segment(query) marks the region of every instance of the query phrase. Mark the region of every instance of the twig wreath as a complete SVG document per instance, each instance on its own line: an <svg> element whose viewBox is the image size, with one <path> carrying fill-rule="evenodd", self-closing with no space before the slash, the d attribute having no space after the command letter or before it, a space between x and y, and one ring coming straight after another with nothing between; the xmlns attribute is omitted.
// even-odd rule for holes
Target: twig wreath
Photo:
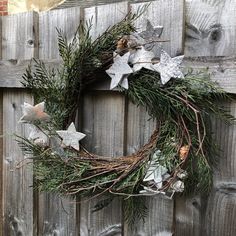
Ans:
<svg viewBox="0 0 236 236"><path fill-rule="evenodd" d="M110 28L93 41L90 35L91 23L79 27L72 42L68 43L62 32L58 29L59 52L63 62L59 69L49 69L41 60L35 60L34 66L29 66L23 77L23 85L31 90L35 99L36 106L25 103L23 107L23 115L20 121L31 124L32 130L28 138L18 136L18 141L25 154L29 154L33 161L34 179L34 187L41 191L52 192L73 197L92 198L106 193L110 196L96 206L97 210L103 207L116 195L121 196L128 202L136 196L147 196L162 193L169 196L177 192L208 192L212 182L212 163L216 155L216 147L211 135L209 118L218 117L229 121L234 119L216 104L217 100L227 97L226 93L215 83L210 80L207 72L194 72L190 70L183 75L179 67L184 56L172 58L162 49L159 61L151 50L160 40L155 40L154 36L160 34L161 28L153 27L148 20L147 31L138 33L135 28L133 23L145 9L141 9L138 14L129 14L120 22ZM111 79L111 89L117 88L138 106L144 106L157 125L148 143L131 155L113 158L99 156L88 151L79 145L79 141L86 135L75 130L74 121L81 97L92 84L103 78ZM143 210L140 204L137 210ZM126 209L131 209L129 204Z"/></svg>

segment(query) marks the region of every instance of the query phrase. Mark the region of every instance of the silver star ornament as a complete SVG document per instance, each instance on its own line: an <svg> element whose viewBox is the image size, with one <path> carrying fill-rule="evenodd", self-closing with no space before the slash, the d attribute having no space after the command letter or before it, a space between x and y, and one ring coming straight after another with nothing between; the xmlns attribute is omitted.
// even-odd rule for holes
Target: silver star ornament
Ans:
<svg viewBox="0 0 236 236"><path fill-rule="evenodd" d="M132 65L133 63L133 71L136 72L142 69L143 68L150 70L154 70L151 65L152 65L152 60L155 56L153 52L151 51L147 51L142 45L142 47L135 50L133 51L135 52L131 54L129 60Z"/></svg>
<svg viewBox="0 0 236 236"><path fill-rule="evenodd" d="M79 146L79 141L85 137L86 135L82 133L76 131L76 129L74 123L72 122L68 128L67 130L60 130L55 132L62 138L62 144L66 146L67 147L71 147L78 151L79 151L80 147Z"/></svg>
<svg viewBox="0 0 236 236"><path fill-rule="evenodd" d="M184 76L179 67L182 62L184 55L179 56L172 58L163 50L161 51L160 62L154 65L151 65L154 70L160 73L161 81L161 82L163 85L167 83L171 78L184 78Z"/></svg>
<svg viewBox="0 0 236 236"><path fill-rule="evenodd" d="M130 52L129 52L122 56L121 56L118 54L117 53L114 57L114 62L111 67L107 70L106 69L106 73L110 76L112 80L110 86L111 91L113 89L119 85L126 89L128 89L128 79L127 79L129 74L133 73L133 72L132 68L128 65L128 61L130 56Z"/></svg>

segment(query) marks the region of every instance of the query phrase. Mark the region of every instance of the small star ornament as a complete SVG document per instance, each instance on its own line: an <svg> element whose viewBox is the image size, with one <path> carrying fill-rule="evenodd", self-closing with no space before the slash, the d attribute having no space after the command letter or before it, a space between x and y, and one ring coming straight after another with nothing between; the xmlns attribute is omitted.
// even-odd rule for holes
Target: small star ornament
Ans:
<svg viewBox="0 0 236 236"><path fill-rule="evenodd" d="M150 70L154 70L152 66L152 60L155 56L153 52L152 51L148 51L142 46L141 48L134 50L134 51L133 55L132 53L129 60L132 65L133 63L133 71L136 72L142 69L143 68Z"/></svg>
<svg viewBox="0 0 236 236"><path fill-rule="evenodd" d="M57 131L56 132L62 139L62 144L66 146L67 147L71 147L78 151L79 151L80 147L79 146L79 141L85 137L86 135L82 133L76 131L76 129L74 123L72 122L68 128L67 130L63 130Z"/></svg>
<svg viewBox="0 0 236 236"><path fill-rule="evenodd" d="M163 26L158 26L154 27L148 19L147 21L146 28L147 29L137 34L144 40L145 45L145 49L149 51L152 50L156 43L155 41L161 36L163 30Z"/></svg>
<svg viewBox="0 0 236 236"><path fill-rule="evenodd" d="M163 50L161 51L160 62L154 65L151 65L154 70L160 73L161 81L161 82L164 86L171 78L184 78L184 76L179 67L182 62L184 55L179 56L172 58Z"/></svg>
<svg viewBox="0 0 236 236"><path fill-rule="evenodd" d="M38 120L44 121L48 121L50 118L50 116L46 113L44 111L45 102L40 102L42 103L37 104L34 106L28 103L24 102L24 105L22 105L23 115L20 119L19 122L32 122Z"/></svg>
<svg viewBox="0 0 236 236"><path fill-rule="evenodd" d="M128 65L128 61L130 56L130 52L129 52L121 56L118 54L117 53L114 57L114 62L111 67L107 70L106 69L106 73L110 76L112 80L110 86L111 91L113 89L119 85L126 89L128 89L128 79L127 79L129 74L133 73L133 72L132 68Z"/></svg>

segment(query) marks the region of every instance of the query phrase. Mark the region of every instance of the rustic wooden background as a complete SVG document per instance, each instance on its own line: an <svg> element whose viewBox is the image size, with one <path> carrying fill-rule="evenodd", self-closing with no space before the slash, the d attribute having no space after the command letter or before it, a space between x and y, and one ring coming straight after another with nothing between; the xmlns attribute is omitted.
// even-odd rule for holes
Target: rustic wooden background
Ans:
<svg viewBox="0 0 236 236"><path fill-rule="evenodd" d="M230 126L218 121L213 122L216 138L222 150L218 166L214 173L214 187L209 197L195 196L187 198L180 197L174 200L169 200L162 196L158 196L147 199L149 211L145 224L138 223L135 230L131 230L123 221L122 202L116 201L108 208L96 213L91 213L91 207L95 204L96 200L80 204L69 199L64 199L51 194L39 194L32 191L32 170L25 165L17 169L17 163L25 158L15 143L13 133L22 134L27 134L27 127L17 124L21 114L21 104L25 101L32 101L29 91L23 89L20 83L21 77L29 61L33 57L42 59L51 66L59 64L55 26L63 29L70 40L73 35L80 21L90 19L93 15L93 25L92 34L94 39L109 26L122 19L129 9L136 10L145 1L120 1L107 5L101 5L106 1L87 1L89 8L85 6L85 0L80 7L62 9L38 14L32 12L2 17L0 19L0 134L1 175L0 184L0 236L30 236L34 235L53 236L165 236L169 235L182 236L236 236L236 126ZM157 0L152 2L148 10L137 22L137 27L141 29L145 28L147 18L154 25L164 25L162 39L170 39L169 43L163 44L164 49L173 56L181 54L186 54L185 66L190 66L196 68L208 68L212 75L212 79L216 80L230 93L236 93L236 0ZM87 135L86 144L90 150L99 154L116 156L130 153L138 149L148 138L155 124L148 120L148 116L142 107L137 108L118 92L102 89L88 92L84 98L82 117L79 125ZM224 104L236 117L236 101ZM95 2L100 4L96 6L90 6Z"/></svg>

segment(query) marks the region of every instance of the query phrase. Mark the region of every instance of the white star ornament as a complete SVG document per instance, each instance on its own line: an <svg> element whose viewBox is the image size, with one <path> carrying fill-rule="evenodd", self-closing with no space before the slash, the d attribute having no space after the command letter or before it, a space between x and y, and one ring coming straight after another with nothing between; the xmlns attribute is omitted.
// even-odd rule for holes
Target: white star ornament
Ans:
<svg viewBox="0 0 236 236"><path fill-rule="evenodd" d="M152 60L155 56L153 52L151 51L147 51L143 46L139 49L136 49L134 53L132 54L131 55L129 60L133 65L133 71L136 72L142 69L143 68L150 70L154 70L152 66Z"/></svg>
<svg viewBox="0 0 236 236"><path fill-rule="evenodd" d="M50 116L46 113L44 112L44 108L45 102L40 102L42 103L37 104L34 106L28 103L24 102L24 105L22 105L23 115L20 119L19 122L32 122L37 120L46 121L50 119Z"/></svg>
<svg viewBox="0 0 236 236"><path fill-rule="evenodd" d="M161 52L160 62L154 65L152 65L152 68L156 71L160 73L161 81L161 82L163 85L167 83L171 78L184 78L184 76L179 67L182 62L184 55L179 56L172 58L163 50Z"/></svg>
<svg viewBox="0 0 236 236"><path fill-rule="evenodd" d="M111 67L107 70L106 69L106 73L110 76L112 80L110 86L110 88L111 90L120 85L126 89L128 89L128 79L127 79L129 74L133 73L133 71L129 65L128 66L128 61L130 56L130 52L129 52L122 56L121 56L117 54L114 58L114 62Z"/></svg>
<svg viewBox="0 0 236 236"><path fill-rule="evenodd" d="M67 147L71 147L78 151L79 151L79 141L85 137L86 135L82 133L76 131L76 129L74 123L72 122L68 128L67 130L60 130L55 132L62 138L62 144L63 144Z"/></svg>

